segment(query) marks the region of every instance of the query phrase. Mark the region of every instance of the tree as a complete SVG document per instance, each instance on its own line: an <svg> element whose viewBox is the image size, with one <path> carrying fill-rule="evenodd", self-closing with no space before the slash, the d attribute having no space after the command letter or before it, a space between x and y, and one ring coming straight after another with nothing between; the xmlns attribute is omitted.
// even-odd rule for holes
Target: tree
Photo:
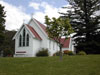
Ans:
<svg viewBox="0 0 100 75"><path fill-rule="evenodd" d="M47 16L45 16L45 23L47 26L47 31L49 35L50 39L51 39L55 40L58 44L60 49L60 58L62 61L62 48L63 44L61 44L61 39L64 35L66 39L70 34L70 33L74 32L73 31L69 22L69 19L67 18L60 18L62 17L57 18L53 18L51 19Z"/></svg>
<svg viewBox="0 0 100 75"><path fill-rule="evenodd" d="M3 56L5 57L10 55L11 57L14 53L14 49L15 45L14 47L15 43L13 39L12 41L13 36L15 35L16 31L11 31L5 30L5 39L2 45L1 46L1 47L3 51ZM9 35L10 35L10 36L9 37Z"/></svg>
<svg viewBox="0 0 100 75"><path fill-rule="evenodd" d="M71 24L76 34L74 35L75 39L75 44L77 52L81 50L84 50L87 54L92 53L100 53L100 43L98 38L100 38L99 36L100 32L97 31L100 29L100 24L99 26L100 22L100 16L98 15L96 15L100 7L100 0L68 0L69 4L70 4L72 9L74 9L74 11L71 11L73 10L67 12L66 15L64 12L63 15L69 17L70 17L71 21Z"/></svg>
<svg viewBox="0 0 100 75"><path fill-rule="evenodd" d="M4 27L5 21L5 15L4 8L0 3L0 53L1 51L1 46L4 40L4 36L5 26Z"/></svg>

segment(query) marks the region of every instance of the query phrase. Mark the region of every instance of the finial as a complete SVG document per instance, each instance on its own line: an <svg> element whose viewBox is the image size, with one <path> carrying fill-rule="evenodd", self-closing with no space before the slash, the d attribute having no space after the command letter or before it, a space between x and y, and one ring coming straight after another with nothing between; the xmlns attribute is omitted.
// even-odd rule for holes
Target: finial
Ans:
<svg viewBox="0 0 100 75"><path fill-rule="evenodd" d="M25 24L25 19L23 19L23 24Z"/></svg>
<svg viewBox="0 0 100 75"><path fill-rule="evenodd" d="M34 13L32 13L31 16L32 19L34 14Z"/></svg>

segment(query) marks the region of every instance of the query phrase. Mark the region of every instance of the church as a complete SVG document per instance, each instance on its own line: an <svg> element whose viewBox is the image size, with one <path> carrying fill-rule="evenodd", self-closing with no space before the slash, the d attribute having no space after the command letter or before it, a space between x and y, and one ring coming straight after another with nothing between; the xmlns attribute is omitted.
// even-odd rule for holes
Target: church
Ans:
<svg viewBox="0 0 100 75"><path fill-rule="evenodd" d="M48 49L48 50L50 54L50 56L53 56L53 54L60 50L58 45L54 40L49 38L48 35L48 33L46 31L46 26L45 26L39 22L39 21L34 18L31 18L29 22L27 23L29 24L23 24L17 32L13 38L14 41L15 39L15 52L14 57L35 57L37 52L43 48ZM61 42L63 45L63 49L62 47L63 52L65 50L70 50L74 52L74 48L72 40L72 38L70 38L63 43L62 42L64 41L64 37L63 39L62 37Z"/></svg>

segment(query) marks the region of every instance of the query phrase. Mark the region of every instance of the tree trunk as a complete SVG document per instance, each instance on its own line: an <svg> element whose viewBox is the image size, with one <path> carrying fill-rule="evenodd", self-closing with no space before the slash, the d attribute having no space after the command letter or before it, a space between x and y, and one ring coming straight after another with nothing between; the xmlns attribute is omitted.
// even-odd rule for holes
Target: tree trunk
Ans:
<svg viewBox="0 0 100 75"><path fill-rule="evenodd" d="M60 45L60 60L62 61L63 54L62 53L62 45Z"/></svg>

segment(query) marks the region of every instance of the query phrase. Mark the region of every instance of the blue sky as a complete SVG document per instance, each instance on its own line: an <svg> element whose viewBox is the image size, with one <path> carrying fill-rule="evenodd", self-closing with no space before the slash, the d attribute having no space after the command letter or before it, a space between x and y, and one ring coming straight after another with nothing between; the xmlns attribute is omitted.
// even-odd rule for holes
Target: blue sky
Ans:
<svg viewBox="0 0 100 75"><path fill-rule="evenodd" d="M51 5L55 7L58 8L62 7L62 6L67 4L67 1L63 0L3 0L6 2L15 6L22 6L26 8L27 10L28 11L24 11L29 14L34 12L36 10L33 10L30 6L29 8L29 4L32 2L37 3L47 2L50 6ZM42 11L43 11L43 10L42 9Z"/></svg>
<svg viewBox="0 0 100 75"><path fill-rule="evenodd" d="M47 15L51 18L54 17L58 17L61 15L57 13L60 11L62 11L64 10L60 7L65 6L68 4L66 0L0 0L0 5L1 3L4 7L5 6L6 15L7 17L6 16L6 21L5 26L6 24L6 29L11 30L16 30L20 28L20 27L23 23L23 22L27 23L30 19L31 18L31 14L33 13L33 17L40 21L42 23L44 23L44 16Z"/></svg>

